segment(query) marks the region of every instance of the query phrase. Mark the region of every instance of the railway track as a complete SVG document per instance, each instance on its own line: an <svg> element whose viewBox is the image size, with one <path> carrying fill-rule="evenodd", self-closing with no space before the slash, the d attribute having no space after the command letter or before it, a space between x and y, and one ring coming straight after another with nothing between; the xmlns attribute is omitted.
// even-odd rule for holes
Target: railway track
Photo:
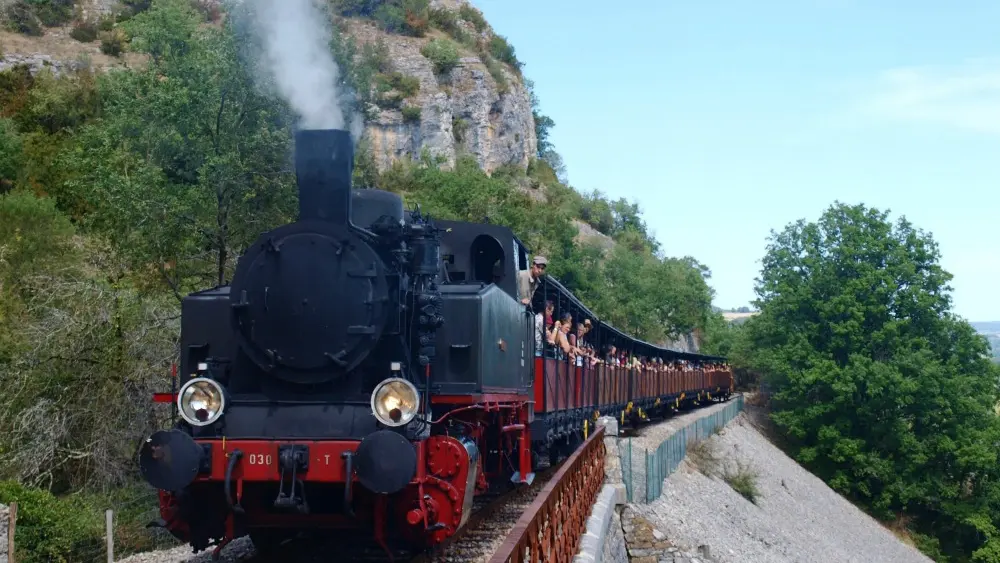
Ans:
<svg viewBox="0 0 1000 563"><path fill-rule="evenodd" d="M595 496L604 479L604 461L603 432L596 433L567 459L552 467L541 469L530 486L513 487L503 493L477 498L474 502L471 517L455 537L450 538L430 552L411 552L396 549L389 554L366 539L339 536L287 542L274 556L252 555L226 560L253 563L326 563L332 560L365 563L469 563L570 561L576 549Z"/></svg>
<svg viewBox="0 0 1000 563"><path fill-rule="evenodd" d="M441 545L432 553L419 555L410 563L471 563L487 561L511 531L523 512L530 505L564 462L536 473L536 477L530 486L516 488L484 503L478 510L474 510L472 515L462 531Z"/></svg>
<svg viewBox="0 0 1000 563"><path fill-rule="evenodd" d="M365 563L471 563L487 560L502 543L526 508L531 504L564 462L555 466L540 470L530 486L514 487L502 493L480 497L475 500L469 520L456 536L451 537L431 552L419 553L396 549L390 554L367 541L363 544L353 544L344 538L333 540L296 540L286 543L276 555L256 554L242 561L249 563L326 563L332 560Z"/></svg>

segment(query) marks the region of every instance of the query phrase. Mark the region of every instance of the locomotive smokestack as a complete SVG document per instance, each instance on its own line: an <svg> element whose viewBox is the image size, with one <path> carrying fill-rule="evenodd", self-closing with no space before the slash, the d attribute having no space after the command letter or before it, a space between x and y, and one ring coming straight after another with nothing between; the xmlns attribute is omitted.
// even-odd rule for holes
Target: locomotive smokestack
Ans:
<svg viewBox="0 0 1000 563"><path fill-rule="evenodd" d="M351 216L351 182L353 166L353 148L350 133L344 130L330 129L299 130L295 134L295 169L299 194L299 220L322 220L347 225Z"/></svg>

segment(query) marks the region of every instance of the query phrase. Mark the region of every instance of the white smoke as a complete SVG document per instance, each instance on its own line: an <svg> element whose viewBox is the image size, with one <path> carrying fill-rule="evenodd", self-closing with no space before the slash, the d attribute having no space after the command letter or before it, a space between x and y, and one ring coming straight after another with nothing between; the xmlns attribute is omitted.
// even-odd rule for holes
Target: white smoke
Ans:
<svg viewBox="0 0 1000 563"><path fill-rule="evenodd" d="M258 56L259 68L267 73L267 81L300 117L300 127L307 129L351 129L356 140L363 124L359 116L345 116L341 102L341 75L330 51L331 31L329 17L311 0L245 0L241 3L249 10L245 14L251 19L250 24L260 49Z"/></svg>

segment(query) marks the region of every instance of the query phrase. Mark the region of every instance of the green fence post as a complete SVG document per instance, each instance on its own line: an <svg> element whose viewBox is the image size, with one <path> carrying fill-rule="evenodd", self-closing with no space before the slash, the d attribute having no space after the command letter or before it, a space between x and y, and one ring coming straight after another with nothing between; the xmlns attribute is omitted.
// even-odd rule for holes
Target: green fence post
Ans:
<svg viewBox="0 0 1000 563"><path fill-rule="evenodd" d="M632 462L632 448L631 437L628 440L628 454L629 476L627 490L627 498L630 503L633 499L633 494L634 482Z"/></svg>

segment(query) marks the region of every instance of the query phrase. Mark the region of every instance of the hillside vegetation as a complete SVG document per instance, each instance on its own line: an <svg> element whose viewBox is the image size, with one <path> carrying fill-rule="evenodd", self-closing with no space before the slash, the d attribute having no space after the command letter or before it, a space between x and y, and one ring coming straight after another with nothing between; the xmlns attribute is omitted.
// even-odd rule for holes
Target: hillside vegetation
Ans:
<svg viewBox="0 0 1000 563"><path fill-rule="evenodd" d="M1000 362L1000 322L973 322L972 325L979 333L984 335L989 343L991 350L992 356L996 362Z"/></svg>
<svg viewBox="0 0 1000 563"><path fill-rule="evenodd" d="M893 528L907 531L921 550L938 561L1000 563L1000 420L993 409L1000 399L1000 369L989 361L987 340L951 312L950 275L940 267L938 246L931 237L902 218L893 224L885 211L836 203L815 222L801 220L772 235L756 290L759 314L736 328L712 319L706 346L732 355L736 365L759 375L772 392L772 416L794 457L835 489Z"/></svg>
<svg viewBox="0 0 1000 563"><path fill-rule="evenodd" d="M243 56L246 41L232 14L223 19L212 4L183 0L125 0L123 11L95 22L75 21L73 34L82 41L98 41L107 55L142 54L146 64L105 73L89 70L32 73L23 66L0 72L0 388L0 480L0 503L20 500L18 545L22 561L70 561L102 541L101 513L111 500L127 497L138 476L133 457L140 439L164 424L164 414L153 409L151 393L166 388L179 332L179 298L186 293L229 280L241 250L262 231L293 219L297 204L290 163L293 116L286 105L255 85L256 62ZM706 325L712 295L706 269L691 258L666 258L648 232L636 205L578 193L561 181L560 158L547 139L554 122L537 112L538 155L526 169L508 167L488 176L467 156L447 170L429 156L379 171L362 145L357 152L356 185L392 190L439 216L510 225L533 249L548 255L553 273L611 323L652 341L683 334ZM522 71L512 47L500 40L483 46L461 32L454 15L429 9L426 0L341 2L330 5L337 26L344 16L370 18L394 32L414 34L434 32L486 50L490 60ZM404 77L386 73L378 48L360 48L342 35L330 47L342 65L357 106L411 87ZM76 13L68 0L18 0L7 11L9 24L22 33L40 34L46 25L66 24ZM575 219L585 222L617 242L612 249L578 243ZM139 522L119 517L119 552L142 548ZM453 58L446 43L426 54L444 69ZM463 7L462 21L479 22L481 14ZM531 191L544 193L541 205Z"/></svg>

